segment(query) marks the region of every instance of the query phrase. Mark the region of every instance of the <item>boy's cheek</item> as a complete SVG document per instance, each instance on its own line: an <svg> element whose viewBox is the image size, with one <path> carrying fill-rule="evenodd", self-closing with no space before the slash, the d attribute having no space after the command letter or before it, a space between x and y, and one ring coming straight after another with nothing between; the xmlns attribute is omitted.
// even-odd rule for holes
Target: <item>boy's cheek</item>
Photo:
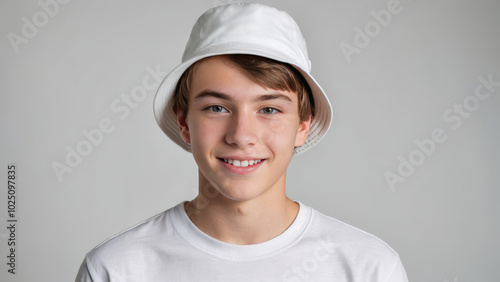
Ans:
<svg viewBox="0 0 500 282"><path fill-rule="evenodd" d="M294 119L287 119L284 118L273 120L266 124L262 126L262 137L267 139L272 138L278 139L283 139L290 138L290 141L293 142L295 138L295 134L298 130L299 126L296 124L299 122Z"/></svg>
<svg viewBox="0 0 500 282"><path fill-rule="evenodd" d="M286 128L287 127L285 122L281 119L273 119L275 120L270 120L270 122L269 123L265 125L269 131L274 132L277 134L281 134Z"/></svg>
<svg viewBox="0 0 500 282"><path fill-rule="evenodd" d="M296 140L294 131L292 129L283 126L279 127L275 127L264 129L259 132L259 142L263 144L271 150L275 152L286 150L286 148L290 148L290 152L292 153Z"/></svg>
<svg viewBox="0 0 500 282"><path fill-rule="evenodd" d="M223 126L207 122L198 121L200 122L194 122L190 127L190 132L191 140L194 144L198 143L201 145L210 145L223 137Z"/></svg>

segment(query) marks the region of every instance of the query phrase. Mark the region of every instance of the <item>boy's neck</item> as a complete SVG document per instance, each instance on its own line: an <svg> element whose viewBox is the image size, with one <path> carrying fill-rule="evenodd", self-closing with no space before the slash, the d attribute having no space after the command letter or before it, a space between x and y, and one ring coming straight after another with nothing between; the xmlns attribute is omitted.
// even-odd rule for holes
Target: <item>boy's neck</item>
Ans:
<svg viewBox="0 0 500 282"><path fill-rule="evenodd" d="M283 232L291 225L298 213L299 209L299 205L291 200L282 192L278 191L274 191L278 195L264 195L261 197L247 201L233 201L219 194L212 197L200 191L200 194L193 200L185 204L185 209L190 219L197 228L215 239L228 243L241 245L245 245L261 243L269 240L277 236Z"/></svg>

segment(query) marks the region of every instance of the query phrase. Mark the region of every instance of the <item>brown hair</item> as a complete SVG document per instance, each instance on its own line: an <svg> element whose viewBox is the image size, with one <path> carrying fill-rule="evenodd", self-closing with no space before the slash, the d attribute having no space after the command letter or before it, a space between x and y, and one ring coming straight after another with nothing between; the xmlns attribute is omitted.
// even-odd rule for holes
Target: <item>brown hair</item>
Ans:
<svg viewBox="0 0 500 282"><path fill-rule="evenodd" d="M306 121L310 116L314 118L314 100L309 85L299 71L289 64L263 57L254 55L240 54L221 55L222 56L242 69L247 73L249 78L258 84L264 87L274 89L294 92L298 94L299 102L299 113L300 121ZM186 70L178 81L176 89L172 98L172 105L174 113L181 111L184 116L187 116L188 104L189 90L194 72L197 66L202 60L196 62Z"/></svg>

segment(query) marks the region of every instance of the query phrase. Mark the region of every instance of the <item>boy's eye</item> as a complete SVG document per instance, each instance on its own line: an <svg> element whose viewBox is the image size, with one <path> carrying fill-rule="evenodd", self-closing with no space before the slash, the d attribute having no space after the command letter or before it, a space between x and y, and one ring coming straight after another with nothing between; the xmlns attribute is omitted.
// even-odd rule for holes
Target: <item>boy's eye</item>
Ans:
<svg viewBox="0 0 500 282"><path fill-rule="evenodd" d="M210 106L206 108L207 110L218 113L226 111L227 110L223 107L219 105L213 105L215 106Z"/></svg>
<svg viewBox="0 0 500 282"><path fill-rule="evenodd" d="M276 109L271 107L267 107L260 110L260 112L264 114L274 114L280 111Z"/></svg>

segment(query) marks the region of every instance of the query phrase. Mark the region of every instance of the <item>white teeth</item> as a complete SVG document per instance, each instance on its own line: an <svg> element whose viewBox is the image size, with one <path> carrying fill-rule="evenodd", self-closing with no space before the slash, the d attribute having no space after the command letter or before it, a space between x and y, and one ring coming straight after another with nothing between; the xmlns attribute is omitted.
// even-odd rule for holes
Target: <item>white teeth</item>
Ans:
<svg viewBox="0 0 500 282"><path fill-rule="evenodd" d="M247 167L258 163L262 161L260 160L242 160L244 161L228 159L224 159L223 158L224 162L234 165L232 166L241 167Z"/></svg>

